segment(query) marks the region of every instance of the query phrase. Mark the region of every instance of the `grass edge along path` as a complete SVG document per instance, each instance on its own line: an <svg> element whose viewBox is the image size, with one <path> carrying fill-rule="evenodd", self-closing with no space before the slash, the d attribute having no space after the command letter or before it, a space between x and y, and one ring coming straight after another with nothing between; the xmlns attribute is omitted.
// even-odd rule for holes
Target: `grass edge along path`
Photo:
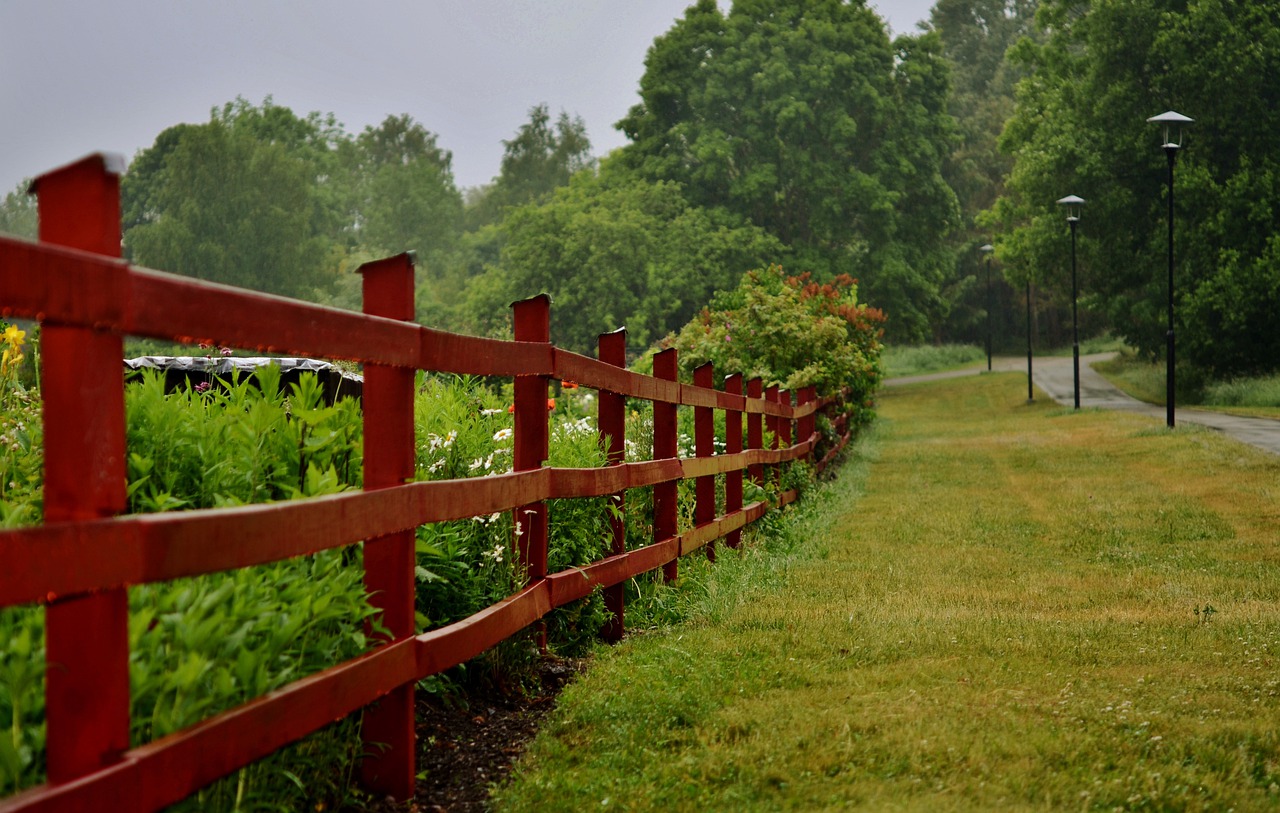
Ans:
<svg viewBox="0 0 1280 813"><path fill-rule="evenodd" d="M688 621L601 651L588 671L563 693L558 708L494 802L496 810L901 810L1070 809L1254 810L1280 807L1280 543L1280 460L1195 427L1170 432L1148 419L1120 413L1024 404L1021 376L997 374L905 387L882 394L882 423L831 484L815 492L785 540L739 557L724 554L708 575Z"/></svg>

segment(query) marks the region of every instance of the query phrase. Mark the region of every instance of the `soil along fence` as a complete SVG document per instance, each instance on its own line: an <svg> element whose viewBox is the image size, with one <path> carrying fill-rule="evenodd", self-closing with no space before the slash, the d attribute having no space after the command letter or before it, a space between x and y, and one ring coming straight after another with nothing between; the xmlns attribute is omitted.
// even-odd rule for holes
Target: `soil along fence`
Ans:
<svg viewBox="0 0 1280 813"><path fill-rule="evenodd" d="M767 512L764 501L743 505L743 477L778 479L782 463L812 458L820 438L814 423L819 409L842 413L839 398L818 398L810 387L793 395L732 374L718 391L710 365L697 369L693 386L677 382L675 350L657 355L652 378L625 370L625 332L602 334L598 360L550 344L550 301L545 295L514 304L514 342L450 334L413 324L413 257L403 254L363 266L364 315L129 267L120 259L119 160L92 156L37 179L41 243L0 238L0 312L42 322L45 445L44 526L0 532L0 607L39 602L46 610L47 782L0 801L0 811L157 810L344 716L362 711L366 751L361 778L373 790L403 799L413 794L414 683L466 661L599 587L612 617L605 634L616 639L623 631L622 585L631 577L659 568L674 579L679 557L722 538L735 546L741 529ZM285 503L121 517L126 505L126 450L121 337L129 335L364 362L365 490ZM129 658L127 592L128 586L259 565L364 541L365 584L387 635L373 650L141 747L130 748ZM417 370L515 378L514 472L485 478L408 483L414 473L414 377ZM414 635L414 527L506 511L515 512L527 587L459 623ZM615 521L612 555L583 567L547 574L547 499L617 496L643 486L654 486L653 542L625 551L620 521ZM570 381L599 391L598 428L611 465L596 469L548 468L548 396L551 380ZM653 460L625 463L623 454L625 398L650 400L654 413ZM684 478L697 481L693 528L679 533L675 487ZM694 409L696 456L678 458L677 407ZM726 452L713 455L715 410L725 412ZM848 439L846 414L832 415L841 440L815 465L821 469ZM724 514L716 506L715 476L724 475ZM772 448L763 448L765 424L772 430ZM784 505L798 496L787 490L778 499Z"/></svg>

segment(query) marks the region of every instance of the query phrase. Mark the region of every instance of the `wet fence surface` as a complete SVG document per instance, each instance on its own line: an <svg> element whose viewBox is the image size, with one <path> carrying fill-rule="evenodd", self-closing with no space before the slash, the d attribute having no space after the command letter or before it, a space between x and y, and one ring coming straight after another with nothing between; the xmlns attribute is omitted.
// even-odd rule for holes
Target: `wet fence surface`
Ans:
<svg viewBox="0 0 1280 813"><path fill-rule="evenodd" d="M119 165L109 157L93 156L38 178L40 243L0 238L0 313L41 321L45 440L44 525L0 532L0 606L41 603L46 615L47 783L0 800L0 811L157 810L345 716L361 712L368 755L361 763L361 779L371 790L403 799L413 794L414 683L457 665L535 624L552 610L602 589L611 618L604 635L616 640L624 631L623 582L658 567L674 578L679 557L722 540L736 547L742 529L770 509L764 501L743 505L744 479L777 480L786 461L812 459L822 439L814 424L818 411L828 411L839 437L814 464L822 469L848 440L841 400L806 389L793 394L732 374L718 390L710 364L697 369L692 385L678 382L675 350L656 355L652 377L625 370L625 332L602 334L597 359L566 351L550 344L550 301L542 296L514 304L514 341L449 334L414 324L413 257L401 254L363 266L363 315L131 267L120 260ZM363 363L364 490L292 502L122 517L127 502L122 337L128 335ZM254 566L358 543L364 543L365 584L386 634L370 651L146 745L130 749L128 586ZM513 595L459 622L416 635L414 624L414 530L418 525L514 511L523 527L518 546L529 583ZM414 473L414 376L419 370L514 379L514 472L483 478L410 483ZM621 520L614 519L611 556L567 572L547 573L547 499L615 496L649 485L654 489L653 541L626 551ZM589 469L548 468L548 388L555 379L598 391L598 429L611 465ZM628 397L653 403L653 459L624 463L625 408ZM677 408L694 409L696 456L678 458ZM679 532L676 485L696 480L694 527ZM725 452L713 454L715 411L724 412ZM723 514L717 506L716 477L724 477ZM777 502L791 503L798 495L784 490Z"/></svg>

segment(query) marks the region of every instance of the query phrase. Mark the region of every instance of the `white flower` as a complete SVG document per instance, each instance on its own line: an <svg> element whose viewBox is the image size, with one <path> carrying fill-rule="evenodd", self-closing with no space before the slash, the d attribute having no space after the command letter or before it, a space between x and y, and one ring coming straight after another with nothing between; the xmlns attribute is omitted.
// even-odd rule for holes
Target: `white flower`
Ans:
<svg viewBox="0 0 1280 813"><path fill-rule="evenodd" d="M477 458L477 459L471 462L468 469L470 471L474 471L479 469L483 466L485 461L481 458Z"/></svg>
<svg viewBox="0 0 1280 813"><path fill-rule="evenodd" d="M510 439L513 434L513 429L509 428L504 428L493 434L493 440L496 442L501 442Z"/></svg>
<svg viewBox="0 0 1280 813"><path fill-rule="evenodd" d="M504 411L501 409L485 409L480 412L484 416L490 416L498 414Z"/></svg>
<svg viewBox="0 0 1280 813"><path fill-rule="evenodd" d="M428 471L432 473L437 473L443 469L446 464L446 459L442 458L433 463L428 467Z"/></svg>

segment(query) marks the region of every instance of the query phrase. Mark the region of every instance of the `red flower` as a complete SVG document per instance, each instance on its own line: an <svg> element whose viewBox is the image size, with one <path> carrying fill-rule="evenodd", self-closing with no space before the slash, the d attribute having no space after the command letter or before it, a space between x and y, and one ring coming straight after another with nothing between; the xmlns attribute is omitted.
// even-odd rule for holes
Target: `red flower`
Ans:
<svg viewBox="0 0 1280 813"><path fill-rule="evenodd" d="M514 414L515 410L515 405L513 404L508 407L507 412L513 414Z"/></svg>
<svg viewBox="0 0 1280 813"><path fill-rule="evenodd" d="M575 390L579 388L579 386L576 382L570 381L563 381L560 387L564 390Z"/></svg>
<svg viewBox="0 0 1280 813"><path fill-rule="evenodd" d="M548 411L555 410L555 399L550 397L547 401L547 407Z"/></svg>

